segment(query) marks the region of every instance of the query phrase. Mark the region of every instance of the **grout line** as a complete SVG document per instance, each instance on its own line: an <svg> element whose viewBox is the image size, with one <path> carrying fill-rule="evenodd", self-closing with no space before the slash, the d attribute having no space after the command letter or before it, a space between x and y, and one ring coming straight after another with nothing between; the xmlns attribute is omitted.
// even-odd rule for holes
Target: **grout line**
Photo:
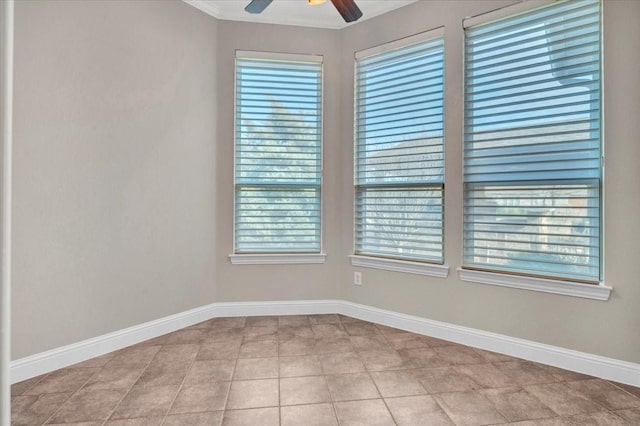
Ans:
<svg viewBox="0 0 640 426"><path fill-rule="evenodd" d="M114 413L122 402L147 370L153 361L157 357L163 347L161 345L160 348L149 362L142 370L136 379L124 394L123 396L117 403L105 419L100 425L104 426ZM133 345L128 347L113 352L118 352L137 345Z"/></svg>
<svg viewBox="0 0 640 426"><path fill-rule="evenodd" d="M72 392L70 396L41 424L46 424L50 420L60 411L63 406L67 404L70 399L83 389L86 385L102 368L98 368L93 374L86 379L86 380L76 391ZM38 396L38 401L42 395L43 394L39 395ZM65 369L60 369L63 370ZM56 370L59 371L61 370Z"/></svg>
<svg viewBox="0 0 640 426"><path fill-rule="evenodd" d="M177 391L174 397L169 405L160 425L164 424L172 408L182 389L185 382L197 359L197 356L200 351L201 343L198 346L198 350L195 355L192 362L187 371L179 386Z"/></svg>

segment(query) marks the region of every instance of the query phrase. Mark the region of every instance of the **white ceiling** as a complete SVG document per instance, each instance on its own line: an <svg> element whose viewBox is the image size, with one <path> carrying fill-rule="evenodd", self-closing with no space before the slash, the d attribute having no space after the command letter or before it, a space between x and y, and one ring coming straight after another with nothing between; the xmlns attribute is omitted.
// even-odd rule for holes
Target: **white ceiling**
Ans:
<svg viewBox="0 0 640 426"><path fill-rule="evenodd" d="M323 4L309 7L306 0L275 0L268 6L264 12L258 15L246 13L243 9L251 0L182 0L187 3L219 19L228 20L302 26L335 29L342 28L355 23L347 24L338 13L330 0ZM355 0L363 15L356 23L404 6L412 3L418 0Z"/></svg>

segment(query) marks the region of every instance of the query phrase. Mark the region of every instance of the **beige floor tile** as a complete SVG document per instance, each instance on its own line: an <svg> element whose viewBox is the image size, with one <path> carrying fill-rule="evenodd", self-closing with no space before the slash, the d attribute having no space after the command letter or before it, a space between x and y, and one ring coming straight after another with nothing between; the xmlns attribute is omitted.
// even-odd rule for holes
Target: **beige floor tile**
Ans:
<svg viewBox="0 0 640 426"><path fill-rule="evenodd" d="M640 409L631 409L627 410L620 410L613 412L616 414L627 421L631 424L640 425Z"/></svg>
<svg viewBox="0 0 640 426"><path fill-rule="evenodd" d="M314 338L313 330L310 325L305 325L303 326L283 326L279 327L277 335L279 341L287 341L291 339L295 339L299 338L308 339Z"/></svg>
<svg viewBox="0 0 640 426"><path fill-rule="evenodd" d="M257 316L253 317L246 317L246 327L259 326L276 327L277 329L278 323L278 316Z"/></svg>
<svg viewBox="0 0 640 426"><path fill-rule="evenodd" d="M148 387L134 386L120 403L111 417L113 419L148 417L162 416L167 413L179 389L179 385L172 385L168 386L160 386Z"/></svg>
<svg viewBox="0 0 640 426"><path fill-rule="evenodd" d="M189 344L163 346L141 376L135 385L146 386L180 385L184 379L196 357L199 349L199 345Z"/></svg>
<svg viewBox="0 0 640 426"><path fill-rule="evenodd" d="M340 402L334 404L339 421L341 426L390 426L395 425L394 421L382 399L374 399L371 400Z"/></svg>
<svg viewBox="0 0 640 426"><path fill-rule="evenodd" d="M310 376L304 377L284 378L280 379L280 405L287 405L310 404L328 402L332 401L331 400L325 376Z"/></svg>
<svg viewBox="0 0 640 426"><path fill-rule="evenodd" d="M535 364L553 376L560 381L575 381L582 380L593 379L594 377L579 373L555 367L538 363Z"/></svg>
<svg viewBox="0 0 640 426"><path fill-rule="evenodd" d="M453 370L470 378L481 388L496 388L513 386L519 384L512 381L492 364L487 363L485 364L478 364L454 366Z"/></svg>
<svg viewBox="0 0 640 426"><path fill-rule="evenodd" d="M123 349L115 352L114 357L109 361L107 365L141 365L145 366L149 364L160 350L161 346L143 344Z"/></svg>
<svg viewBox="0 0 640 426"><path fill-rule="evenodd" d="M631 426L637 426L634 424L630 424L620 417L610 412L602 411L604 412L599 412L552 419L554 421L553 426ZM520 424L516 425L520 426Z"/></svg>
<svg viewBox="0 0 640 426"><path fill-rule="evenodd" d="M251 358L270 357L274 357L278 356L278 344L277 340L263 340L259 341L244 342L241 346L238 357L241 358Z"/></svg>
<svg viewBox="0 0 640 426"><path fill-rule="evenodd" d="M443 346L434 348L434 350L441 358L446 360L450 365L479 364L486 363L486 360L471 348L459 345L453 346Z"/></svg>
<svg viewBox="0 0 640 426"><path fill-rule="evenodd" d="M480 349L476 348L472 348L475 352L488 362L493 362L512 361L517 359L512 357L511 356L495 352Z"/></svg>
<svg viewBox="0 0 640 426"><path fill-rule="evenodd" d="M279 360L276 356L271 358L256 358L238 359L233 376L233 380L258 379L277 378L279 375Z"/></svg>
<svg viewBox="0 0 640 426"><path fill-rule="evenodd" d="M280 407L281 426L298 426L302 425L307 426L338 426L336 415L332 404L326 403L321 404L301 405Z"/></svg>
<svg viewBox="0 0 640 426"><path fill-rule="evenodd" d="M51 418L50 423L75 423L93 421L105 421L113 411L116 406L125 395L128 389L103 389L83 388L77 392L63 404L59 410Z"/></svg>
<svg viewBox="0 0 640 426"><path fill-rule="evenodd" d="M236 359L239 353L241 341L231 343L225 342L214 342L204 343L201 345L196 359L199 360L226 359Z"/></svg>
<svg viewBox="0 0 640 426"><path fill-rule="evenodd" d="M491 401L499 412L511 422L526 420L547 418L556 416L556 414L538 399L521 388L515 387L510 388L490 389L486 389L480 392Z"/></svg>
<svg viewBox="0 0 640 426"><path fill-rule="evenodd" d="M278 327L289 326L310 326L309 316L304 315L289 315L285 316L278 316Z"/></svg>
<svg viewBox="0 0 640 426"><path fill-rule="evenodd" d="M446 393L436 395L433 397L457 426L484 425L502 423L507 420L499 413L491 402L481 394L474 391Z"/></svg>
<svg viewBox="0 0 640 426"><path fill-rule="evenodd" d="M379 331L384 335L400 333L405 332L404 330L379 324L376 324L368 322L362 321L363 323L368 324L374 324Z"/></svg>
<svg viewBox="0 0 640 426"><path fill-rule="evenodd" d="M403 333L388 334L384 336L392 345L396 350L403 349L425 348L428 347L426 340L419 336L411 333L401 332Z"/></svg>
<svg viewBox="0 0 640 426"><path fill-rule="evenodd" d="M335 353L322 355L320 359L324 373L327 374L339 374L361 372L365 371L365 367L357 353L353 352L343 352L339 353Z"/></svg>
<svg viewBox="0 0 640 426"><path fill-rule="evenodd" d="M278 330L277 325L273 325L269 326L253 326L245 327L243 333L243 341L272 340L277 340L278 336Z"/></svg>
<svg viewBox="0 0 640 426"><path fill-rule="evenodd" d="M433 348L438 347L447 346L458 345L455 343L450 341L429 336L425 336L421 337L423 338L429 347Z"/></svg>
<svg viewBox="0 0 640 426"><path fill-rule="evenodd" d="M224 410L230 386L230 382L213 382L211 383L194 385L190 386L183 386L173 404L170 411L171 414L188 413Z"/></svg>
<svg viewBox="0 0 640 426"><path fill-rule="evenodd" d="M637 397L640 398L640 387L637 387L629 385L614 382L610 382L616 386Z"/></svg>
<svg viewBox="0 0 640 426"><path fill-rule="evenodd" d="M453 426L454 424L432 397L424 395L420 396L413 396L394 398L385 398L385 401L393 417L399 426Z"/></svg>
<svg viewBox="0 0 640 426"><path fill-rule="evenodd" d="M203 338L201 343L210 343L214 342L223 343L238 343L242 341L244 336L244 328L220 328L214 326L214 327L207 329L205 336Z"/></svg>
<svg viewBox="0 0 640 426"><path fill-rule="evenodd" d="M167 416L162 426L217 426L222 425L223 411L216 411L214 412L191 413L171 415Z"/></svg>
<svg viewBox="0 0 640 426"><path fill-rule="evenodd" d="M598 379L590 379L571 382L567 382L568 386L586 396L590 399L610 410L631 409L640 408L640 398L634 396L604 380Z"/></svg>
<svg viewBox="0 0 640 426"><path fill-rule="evenodd" d="M354 352L356 350L351 343L351 340L347 337L340 338L326 338L316 339L316 350L318 355L334 353Z"/></svg>
<svg viewBox="0 0 640 426"><path fill-rule="evenodd" d="M255 408L279 406L279 386L278 379L265 379L263 380L258 380L236 381L232 382L231 388L226 409L236 409Z"/></svg>
<svg viewBox="0 0 640 426"><path fill-rule="evenodd" d="M383 336L381 332L375 324L371 323L348 323L344 325L344 330L348 335L353 336L371 336L376 337Z"/></svg>
<svg viewBox="0 0 640 426"><path fill-rule="evenodd" d="M229 410L225 411L222 424L225 426L279 426L279 407L272 407L270 408L247 409L235 410Z"/></svg>
<svg viewBox="0 0 640 426"><path fill-rule="evenodd" d="M109 364L92 376L85 386L94 389L128 389L132 387L146 367L139 365L115 365Z"/></svg>
<svg viewBox="0 0 640 426"><path fill-rule="evenodd" d="M359 352L360 357L367 369L371 371L376 371L400 369L416 368L420 366L416 360L409 357L403 356L397 351L388 349L386 350L364 351Z"/></svg>
<svg viewBox="0 0 640 426"><path fill-rule="evenodd" d="M425 389L429 394L473 390L481 387L468 376L458 371L453 367L438 367L436 368L425 368L414 371L414 374Z"/></svg>
<svg viewBox="0 0 640 426"><path fill-rule="evenodd" d="M549 373L533 363L525 361L518 360L514 361L500 362L492 363L502 374L506 376L512 386L513 385L522 386L558 382L558 379Z"/></svg>
<svg viewBox="0 0 640 426"><path fill-rule="evenodd" d="M543 403L550 408L556 413L564 416L601 411L606 409L576 390L573 389L565 383L552 383L546 384L526 386L525 390L536 397Z"/></svg>
<svg viewBox="0 0 640 426"><path fill-rule="evenodd" d="M315 353L316 349L315 343L315 339L311 338L292 338L292 339L281 341L279 343L278 352L279 356L290 356L311 355Z"/></svg>
<svg viewBox="0 0 640 426"><path fill-rule="evenodd" d="M61 393L57 394L26 395L11 397L11 414L12 426L34 425L41 424L47 420L71 395L70 393Z"/></svg>
<svg viewBox="0 0 640 426"><path fill-rule="evenodd" d="M318 324L341 324L339 316L336 314L319 314L315 315L309 315L309 320L311 325Z"/></svg>
<svg viewBox="0 0 640 426"><path fill-rule="evenodd" d="M311 326L313 333L315 338L330 338L347 337L348 335L345 330L343 325L338 323L339 324L315 324Z"/></svg>
<svg viewBox="0 0 640 426"><path fill-rule="evenodd" d="M105 423L105 426L160 426L165 418L163 417L146 417L142 418L122 419L110 420Z"/></svg>
<svg viewBox="0 0 640 426"><path fill-rule="evenodd" d="M279 358L279 373L280 377L314 376L323 374L322 366L318 356L312 355L306 356L282 357Z"/></svg>
<svg viewBox="0 0 640 426"><path fill-rule="evenodd" d="M221 360L207 360L195 361L192 365L184 381L185 386L221 381L229 381L233 378L235 361L227 359Z"/></svg>
<svg viewBox="0 0 640 426"><path fill-rule="evenodd" d="M75 392L87 382L94 374L100 370L99 368L82 368L80 369L63 369L52 372L24 393L24 395L33 395L57 393L64 393Z"/></svg>
<svg viewBox="0 0 640 426"><path fill-rule="evenodd" d="M102 426L104 418L113 412L107 426L152 426L162 424L167 412L166 425L214 425L218 424L277 425L336 425L336 410L340 411L341 426L352 424L394 424L385 401L399 425L427 425L450 424L452 419L462 425L512 421L522 426L640 425L640 388L605 381L569 371L338 315L295 315L278 317L217 318L102 356L12 386L12 426L41 424L51 417L50 425Z"/></svg>
<svg viewBox="0 0 640 426"><path fill-rule="evenodd" d="M352 373L350 374L345 374L329 376L326 377L333 401L342 401L381 398L373 380L370 377L368 373Z"/></svg>
<svg viewBox="0 0 640 426"><path fill-rule="evenodd" d="M380 393L384 398L393 397L419 395L427 393L416 377L414 370L395 370L393 371L388 371L372 372L371 375Z"/></svg>
<svg viewBox="0 0 640 426"><path fill-rule="evenodd" d="M11 385L11 396L17 396L21 395L25 393L46 376L47 375L42 375L16 383Z"/></svg>
<svg viewBox="0 0 640 426"><path fill-rule="evenodd" d="M349 316L338 314L338 316L342 324L357 322L366 323L368 322L360 319Z"/></svg>
<svg viewBox="0 0 640 426"><path fill-rule="evenodd" d="M426 347L428 348L416 348L399 350L398 352L403 356L403 358L412 360L416 367L432 368L450 366L449 362L436 352L434 348Z"/></svg>
<svg viewBox="0 0 640 426"><path fill-rule="evenodd" d="M217 318L210 320L211 327L220 328L243 328L246 326L247 318L245 317L223 317L221 318Z"/></svg>
<svg viewBox="0 0 640 426"><path fill-rule="evenodd" d="M353 346L357 351L361 351L382 350L388 349L390 343L382 336L350 336L349 338Z"/></svg>

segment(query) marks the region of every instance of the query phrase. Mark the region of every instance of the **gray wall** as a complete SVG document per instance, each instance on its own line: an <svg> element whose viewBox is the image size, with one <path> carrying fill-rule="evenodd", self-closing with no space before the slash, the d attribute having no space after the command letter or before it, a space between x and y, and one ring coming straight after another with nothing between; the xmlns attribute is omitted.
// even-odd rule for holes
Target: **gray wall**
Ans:
<svg viewBox="0 0 640 426"><path fill-rule="evenodd" d="M216 301L250 301L336 298L640 363L640 295L638 254L640 199L640 146L635 139L640 132L640 66L636 54L640 49L640 1L605 1L605 134L606 154L605 263L607 283L615 288L610 301L604 302L461 282L455 269L460 265L462 206L462 19L515 2L513 1L423 1L340 31L218 21L180 2L21 2L17 4L14 271L14 359ZM362 268L364 287L352 286L353 270L346 258L352 251L353 52L442 25L446 25L446 260L452 269L449 279L438 279ZM324 244L328 257L325 265L231 265L233 210L233 98L234 55L235 49L324 54Z"/></svg>
<svg viewBox="0 0 640 426"><path fill-rule="evenodd" d="M91 1L20 1L16 5L14 200L13 353L14 359L100 335L212 302L215 294L214 267L216 231L215 188L216 139L216 20L180 1Z"/></svg>
<svg viewBox="0 0 640 426"><path fill-rule="evenodd" d="M423 1L349 28L343 31L342 103L343 107L342 138L344 147L342 154L344 168L352 167L352 98L353 52L429 29L445 25L445 136L446 154L445 250L446 262L451 267L449 279L442 279L351 267L347 262L341 273L342 298L352 301L414 315L634 362L640 362L640 284L639 242L640 238L640 169L636 164L640 156L640 144L637 140L640 130L640 63L636 57L640 47L640 1L604 1L604 75L605 153L606 157L605 188L604 256L606 283L616 288L608 302L461 282L456 269L461 265L462 215L462 155L463 99L462 74L463 40L462 19L514 2L464 1L429 2ZM350 253L352 230L352 175L346 170L342 201L342 257ZM362 270L364 286L355 288L352 284L354 270Z"/></svg>

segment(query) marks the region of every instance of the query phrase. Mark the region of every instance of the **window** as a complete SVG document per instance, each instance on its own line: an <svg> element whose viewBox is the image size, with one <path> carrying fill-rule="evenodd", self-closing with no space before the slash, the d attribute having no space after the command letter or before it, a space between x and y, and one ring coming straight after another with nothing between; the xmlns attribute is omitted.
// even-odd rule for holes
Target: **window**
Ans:
<svg viewBox="0 0 640 426"><path fill-rule="evenodd" d="M235 179L235 253L319 253L321 249L321 186L322 64L321 57L301 55L269 55L238 51L236 61Z"/></svg>
<svg viewBox="0 0 640 426"><path fill-rule="evenodd" d="M465 132L464 165L465 196L464 217L464 268L478 269L597 284L601 279L601 57L600 2L596 0L562 1L484 24L466 26L465 49Z"/></svg>
<svg viewBox="0 0 640 426"><path fill-rule="evenodd" d="M356 54L355 108L355 254L413 261L443 263L443 209L444 175L443 114L443 65L444 45L441 29L364 51Z"/></svg>

